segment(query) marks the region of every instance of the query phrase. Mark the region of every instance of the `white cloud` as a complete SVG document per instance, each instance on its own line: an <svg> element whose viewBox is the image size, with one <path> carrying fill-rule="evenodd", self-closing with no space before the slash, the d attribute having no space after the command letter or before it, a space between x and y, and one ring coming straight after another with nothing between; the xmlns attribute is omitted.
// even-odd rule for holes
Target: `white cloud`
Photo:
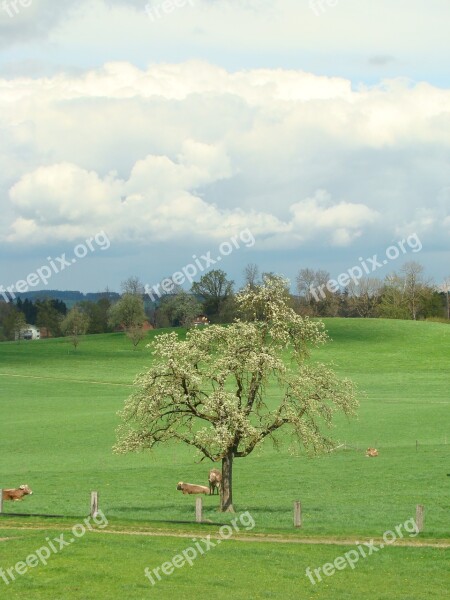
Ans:
<svg viewBox="0 0 450 600"><path fill-rule="evenodd" d="M123 181L111 174L102 179L95 173L87 171L73 164L63 163L39 168L23 176L11 189L10 196L13 206L20 215L12 224L5 240L10 242L36 244L47 244L51 241L73 240L85 234L87 224L92 229L104 229L117 241L132 241L140 243L151 243L192 236L215 238L223 238L250 226L255 234L269 235L287 228L273 216L258 212L250 212L221 210L197 197L194 192L196 186L221 178L226 172L226 158L219 162L220 152L197 143L187 142L179 160L186 162L173 162L166 157L149 156L135 164L128 181Z"/></svg>
<svg viewBox="0 0 450 600"><path fill-rule="evenodd" d="M265 247L290 248L308 243L346 246L383 230L391 236L412 226L444 241L448 203L439 190L449 189L446 166L450 147L450 91L423 84L414 85L404 80L387 81L375 87L353 90L348 80L313 75L302 71L259 69L231 73L200 60L177 64L158 64L142 70L126 62L112 63L80 75L59 74L49 78L0 80L0 191L4 210L0 239L11 244L73 239L101 227L118 239L147 243L159 240L178 240L196 236L218 239L249 226Z"/></svg>
<svg viewBox="0 0 450 600"><path fill-rule="evenodd" d="M62 164L43 167L25 175L12 188L10 192L11 201L20 214L21 218L34 221L38 225L56 227L67 224L83 224L88 220L94 223L107 218L113 206L113 202L119 198L120 186L109 177L102 181L96 173L84 171L77 166L67 163Z"/></svg>
<svg viewBox="0 0 450 600"><path fill-rule="evenodd" d="M290 209L293 214L291 225L291 230L301 236L304 241L318 235L328 235L333 245L340 246L347 246L355 239L361 236L365 227L377 221L380 215L375 211L364 205L345 202L333 203L329 194L323 190L319 190L314 197L293 204Z"/></svg>
<svg viewBox="0 0 450 600"><path fill-rule="evenodd" d="M118 180L112 173L102 179L96 174L67 163L43 167L25 175L10 191L11 202L20 215L12 224L7 240L11 242L47 243L51 240L73 240L85 234L87 221L91 228L105 229L116 241L155 242L191 236L222 239L246 228L262 238L275 238L281 247L293 240L301 243L317 236L328 236L332 245L347 245L360 234L363 227L374 222L378 214L366 206L347 203L334 204L328 194L319 190L314 198L293 204L291 208L292 219L285 223L270 214L260 211L222 210L194 195L193 191L197 184L207 182L205 166L208 162L214 164L214 150L188 143L188 148L201 156L202 160L190 166L170 161L167 157L149 156L135 164L128 181Z"/></svg>

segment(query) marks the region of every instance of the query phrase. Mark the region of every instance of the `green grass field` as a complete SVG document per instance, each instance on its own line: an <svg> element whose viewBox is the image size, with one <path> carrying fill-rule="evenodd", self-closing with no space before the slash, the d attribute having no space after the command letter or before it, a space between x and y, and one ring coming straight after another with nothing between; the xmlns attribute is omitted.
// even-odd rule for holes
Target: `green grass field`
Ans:
<svg viewBox="0 0 450 600"><path fill-rule="evenodd" d="M0 578L0 590L12 598L30 597L34 599L75 599L156 598L165 600L180 597L192 600L200 595L214 600L283 599L358 600L364 597L374 600L442 600L446 598L445 578L448 565L448 551L425 548L388 548L357 563L354 570L347 568L312 584L305 573L307 567L314 568L327 562L331 562L349 550L351 546L341 546L247 543L230 540L215 548L169 576L164 576L152 586L149 580L144 577L144 567L151 569L171 559L189 546L189 540L158 537L120 536L91 534L53 556L46 566L39 565L6 586ZM54 538L55 531L26 532L26 536L0 544L0 559L3 566L13 565L18 556L22 560L45 543L45 537ZM24 536L24 532L18 531L13 533Z"/></svg>
<svg viewBox="0 0 450 600"><path fill-rule="evenodd" d="M234 504L237 511L250 511L256 522L255 532L289 536L363 539L377 536L414 516L417 503L426 505L425 530L416 540L448 538L450 529L449 386L450 329L445 324L398 321L329 319L325 321L333 342L316 352L315 358L335 364L336 371L353 379L363 391L358 418L350 422L339 418L332 435L348 448L317 459L290 456L286 447L277 453L269 444L248 458L234 461ZM28 482L35 494L21 503L5 505L6 516L0 519L0 538L17 535L19 539L0 543L0 566L10 566L44 542L47 533L17 529L24 524L39 526L52 521L14 517L18 513L65 515L73 524L88 513L90 490L99 490L101 507L112 525L127 528L146 526L177 532L182 527L195 532L193 499L175 491L177 480L206 483L209 464L199 462L193 451L183 445L161 448L152 454L116 456L111 452L118 420L116 413L129 393L134 376L149 365L152 356L142 345L137 352L123 335L86 336L77 352L63 339L0 344L1 422L0 487L12 487ZM305 564L320 565L341 553L340 547L228 542L215 553L202 558L201 565L181 569L153 590L140 574L147 563L157 565L171 557L180 540L91 534L57 556L46 568L40 567L8 587L8 595L30 593L35 598L63 598L168 597L179 592L188 598L193 585L213 598L359 598L366 593L371 598L444 598L446 593L443 557L449 551L430 548L391 548L360 563L355 571L341 572L314 587L304 577ZM217 497L205 497L204 517L214 523L223 523L232 518L217 513ZM292 504L297 499L303 503L303 529L292 529ZM367 459L363 452L369 445L379 448L379 458ZM208 574L219 574L219 579L212 583ZM269 391L276 403L277 389ZM71 585L70 594L62 588Z"/></svg>

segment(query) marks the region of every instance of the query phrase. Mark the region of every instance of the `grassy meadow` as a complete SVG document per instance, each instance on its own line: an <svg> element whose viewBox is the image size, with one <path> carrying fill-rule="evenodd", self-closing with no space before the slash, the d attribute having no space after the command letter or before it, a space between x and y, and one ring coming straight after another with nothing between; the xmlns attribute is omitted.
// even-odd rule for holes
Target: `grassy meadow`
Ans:
<svg viewBox="0 0 450 600"><path fill-rule="evenodd" d="M354 380L361 391L359 417L349 422L339 417L333 432L338 445L347 444L331 454L313 459L288 454L289 438L279 453L268 444L246 459L236 459L234 467L234 503L236 511L250 511L256 523L254 532L287 536L364 539L377 536L414 516L417 503L426 505L425 530L416 540L448 540L450 528L450 438L449 425L450 403L450 329L446 324L403 321L328 319L326 325L333 342L314 352L314 359L334 363L337 372ZM83 339L77 351L64 339L0 344L1 419L0 424L0 487L14 487L27 482L35 493L21 503L4 505L6 514L0 520L0 537L18 537L0 544L0 566L11 565L44 542L46 531L21 531L20 526L49 526L50 520L14 516L22 513L62 515L73 524L88 514L90 490L99 490L101 507L112 525L124 528L152 527L167 531L194 530L194 499L175 490L179 480L205 484L210 464L199 461L192 449L181 445L162 447L153 453L116 456L111 451L118 422L117 412L130 392L134 376L149 365L152 357L143 343L136 352L122 334L90 336ZM91 534L52 559L52 563L25 576L7 589L13 596L31 592L32 598L59 598L170 597L178 593L188 598L194 584L213 598L248 598L250 588L255 598L358 598L367 593L369 598L442 599L445 586L444 556L449 550L429 548L390 548L359 564L355 571L344 571L313 587L304 576L305 567L320 565L345 551L339 546L271 544L230 541L206 557L205 567L186 567L158 585L157 595L139 573L147 563L156 566L176 553L175 547L185 547L184 540ZM204 517L214 524L226 523L231 517L217 513L218 497L204 497ZM292 504L297 499L303 503L303 529L292 528ZM381 456L371 460L363 455L368 446L378 447ZM273 402L278 398L275 387L269 391ZM234 581L231 574L239 572L239 580ZM209 573L219 574L213 583ZM89 571L95 562L95 576ZM376 587L378 596L369 592Z"/></svg>
<svg viewBox="0 0 450 600"><path fill-rule="evenodd" d="M200 556L193 563L177 570L169 576L164 576L152 586L144 574L145 567L152 569L171 559L189 546L189 540L158 537L123 536L91 534L53 556L45 567L40 565L7 586L0 580L0 590L7 593L9 598L21 598L69 600L76 599L89 600L121 598L171 600L176 596L192 600L200 596L218 600L276 599L281 600L359 600L364 597L376 600L445 600L445 575L448 564L449 551L426 548L412 548L391 547L357 563L354 570L347 568L312 584L304 572L308 567L313 568L333 560L350 550L350 546L301 545L273 543L246 543L230 540ZM22 560L45 543L45 537L54 538L57 532L51 530L25 532L19 530L8 534L16 537L0 545L0 564L11 566L18 557Z"/></svg>

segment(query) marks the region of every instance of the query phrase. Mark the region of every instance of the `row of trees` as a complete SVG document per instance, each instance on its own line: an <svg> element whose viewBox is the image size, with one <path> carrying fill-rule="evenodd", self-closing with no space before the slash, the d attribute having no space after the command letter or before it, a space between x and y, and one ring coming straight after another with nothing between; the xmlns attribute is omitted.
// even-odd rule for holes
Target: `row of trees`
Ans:
<svg viewBox="0 0 450 600"><path fill-rule="evenodd" d="M297 294L292 295L286 287L287 302L298 314L312 316L334 316L367 318L379 317L397 319L449 318L449 282L440 290L424 277L424 269L419 263L409 262L397 273L392 273L383 280L370 277L349 281L345 287L338 289L331 284L330 273L305 269L300 270L296 279ZM194 283L189 293L177 286L161 298L157 306L146 312L150 321L156 328L182 326L189 327L199 313L205 314L212 323L230 323L240 314L233 282L223 270L212 270L200 278L199 282ZM144 289L138 278L132 277L122 284L123 296L115 306L116 322L124 322L131 338L139 339L135 330L140 326L144 312L143 304L145 300ZM264 283L278 277L272 273L260 273L256 264L249 264L244 270L244 289L256 289ZM141 304L142 308L138 312L136 307ZM136 320L132 317L136 314L140 315Z"/></svg>
<svg viewBox="0 0 450 600"><path fill-rule="evenodd" d="M435 285L425 277L423 266L416 262L409 262L404 264L400 271L391 273L383 280L370 277L350 281L344 289L335 290L328 284L331 280L330 274L324 271L308 269L301 269L296 280L300 313L316 316L373 317L400 319L450 318L449 298L450 278L440 286Z"/></svg>
<svg viewBox="0 0 450 600"><path fill-rule="evenodd" d="M24 328L25 324L33 325L44 331L46 336L59 337L65 334L65 318L70 312L63 301L55 299L38 299L34 300L17 298L16 302L0 302L0 341L16 339L20 331ZM108 291L96 302L85 300L74 304L78 311L85 315L86 333L92 334L113 332L114 328L109 316L112 303Z"/></svg>
<svg viewBox="0 0 450 600"><path fill-rule="evenodd" d="M23 302L19 299L14 303L0 303L0 340L20 340L20 334L27 324L46 330L47 335L54 337L69 336L75 348L78 346L81 336L87 333L100 333L111 332L117 329L124 329L135 347L144 338L143 324L147 319L142 296L126 292L120 297L119 301L113 304L107 297L101 298L97 302L81 301L69 311L63 302L56 300L38 300L34 303L27 299Z"/></svg>
<svg viewBox="0 0 450 600"><path fill-rule="evenodd" d="M67 308L63 301L55 300L38 300L34 303L26 299L23 303L20 298L14 303L0 302L0 340L13 340L19 337L20 331L24 328L26 324L33 325L46 330L50 336L59 336L62 334L61 323L67 313Z"/></svg>
<svg viewBox="0 0 450 600"><path fill-rule="evenodd" d="M86 301L78 302L69 314L64 302L52 299L31 301L18 299L15 303L0 303L0 339L14 339L25 323L32 324L45 329L51 336L70 335L71 330L94 334L111 332L119 328L124 329L135 348L144 337L143 325L147 321L156 328L184 326L189 328L200 313L206 315L211 323L231 323L238 314L235 285L223 270L212 270L201 277L188 292L179 286L174 285L170 293L165 293L156 302L150 301L139 278L131 277L121 284L122 293L118 300L112 301L108 291L96 302ZM371 277L350 280L344 288L333 284L329 273L323 270L301 269L296 278L296 295L287 291L291 307L299 314L311 316L372 317L400 319L450 318L449 296L450 278L439 288L425 278L423 266L415 262L408 262L397 272L391 273L383 280ZM277 277L272 273L260 273L257 265L251 264L244 267L244 288L255 289L264 281Z"/></svg>
<svg viewBox="0 0 450 600"><path fill-rule="evenodd" d="M450 278L440 286L434 285L432 281L425 277L423 266L416 262L408 262L397 272L391 273L383 280L371 277L349 280L346 286L334 285L330 274L324 270L301 269L296 278L296 294L291 294L291 306L300 314L312 316L373 317L400 319L450 318L449 296L450 286ZM230 323L236 317L237 311L234 282L228 279L226 273L220 270L213 270L201 277L200 281L193 284L189 295L181 290L176 290L162 298L159 305L154 311L153 320L156 327L184 325L188 324L190 317L200 311L208 316L211 323ZM244 285L242 289L248 288L254 289L265 280L276 277L273 273L260 273L258 266L250 263L244 270Z"/></svg>

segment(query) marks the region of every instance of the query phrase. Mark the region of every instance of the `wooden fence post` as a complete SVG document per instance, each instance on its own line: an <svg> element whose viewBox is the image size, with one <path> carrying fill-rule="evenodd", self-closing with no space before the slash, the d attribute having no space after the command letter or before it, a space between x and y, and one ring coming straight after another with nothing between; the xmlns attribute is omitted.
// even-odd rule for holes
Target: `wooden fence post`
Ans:
<svg viewBox="0 0 450 600"><path fill-rule="evenodd" d="M294 503L294 527L298 527L297 528L302 526L301 502L297 501L295 502Z"/></svg>
<svg viewBox="0 0 450 600"><path fill-rule="evenodd" d="M416 518L415 520L418 532L422 532L424 528L424 505L417 505L416 508Z"/></svg>
<svg viewBox="0 0 450 600"><path fill-rule="evenodd" d="M98 492L96 491L91 492L90 513L90 517L95 518L98 514Z"/></svg>
<svg viewBox="0 0 450 600"><path fill-rule="evenodd" d="M196 500L196 521L197 523L201 523L202 521L202 499L201 497L197 497Z"/></svg>
<svg viewBox="0 0 450 600"><path fill-rule="evenodd" d="M0 514L4 513L3 512L3 491L4 490L0 489Z"/></svg>

